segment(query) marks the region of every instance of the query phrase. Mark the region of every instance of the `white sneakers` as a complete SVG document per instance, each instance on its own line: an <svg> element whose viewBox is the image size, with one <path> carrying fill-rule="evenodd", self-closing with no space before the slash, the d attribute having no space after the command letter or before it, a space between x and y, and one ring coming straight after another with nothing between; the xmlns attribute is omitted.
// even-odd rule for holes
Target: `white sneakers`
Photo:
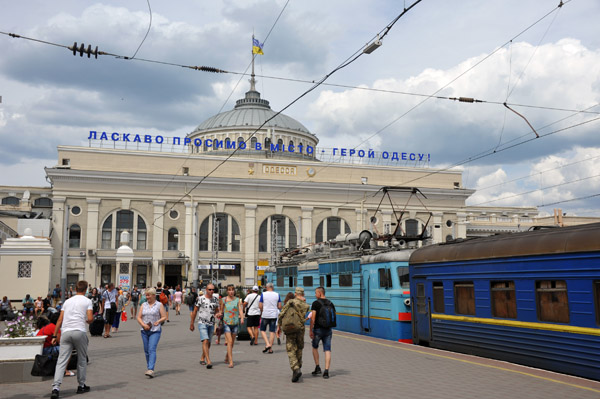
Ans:
<svg viewBox="0 0 600 399"><path fill-rule="evenodd" d="M154 373L153 370L147 370L145 373L146 376L150 378L153 378L154 377Z"/></svg>

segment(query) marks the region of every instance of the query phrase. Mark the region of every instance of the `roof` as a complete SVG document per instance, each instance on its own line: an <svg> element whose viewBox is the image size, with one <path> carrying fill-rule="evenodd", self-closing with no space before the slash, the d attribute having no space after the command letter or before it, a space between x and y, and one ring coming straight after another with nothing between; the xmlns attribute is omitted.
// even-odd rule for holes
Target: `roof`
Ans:
<svg viewBox="0 0 600 399"><path fill-rule="evenodd" d="M260 93L254 90L250 90L246 94L245 98L237 100L236 105L233 110L220 113L211 117L200 124L190 135L196 135L205 131L209 131L215 129L242 127L260 127L266 120L273 118L263 126L269 128L278 128L296 131L311 134L306 127L296 120L282 113L276 116L277 113L270 108L268 101L260 98Z"/></svg>
<svg viewBox="0 0 600 399"><path fill-rule="evenodd" d="M519 233L512 233L486 237L462 240L423 247L414 252L410 259L410 264L418 264L459 261L483 259L506 258L510 257L597 251L600 249L600 223L595 223L568 227L544 229Z"/></svg>

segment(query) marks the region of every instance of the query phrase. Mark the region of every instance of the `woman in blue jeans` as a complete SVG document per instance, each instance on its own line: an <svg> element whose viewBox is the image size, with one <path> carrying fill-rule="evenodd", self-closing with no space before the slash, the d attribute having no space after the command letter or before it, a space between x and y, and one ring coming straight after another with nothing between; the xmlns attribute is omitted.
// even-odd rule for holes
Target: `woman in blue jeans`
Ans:
<svg viewBox="0 0 600 399"><path fill-rule="evenodd" d="M141 333L147 365L147 370L145 375L150 378L154 378L154 370L156 359L156 350L161 334L161 325L167 318L166 312L162 304L156 300L156 292L154 288L149 288L145 290L145 294L147 301L143 303L137 316L137 321L141 327Z"/></svg>

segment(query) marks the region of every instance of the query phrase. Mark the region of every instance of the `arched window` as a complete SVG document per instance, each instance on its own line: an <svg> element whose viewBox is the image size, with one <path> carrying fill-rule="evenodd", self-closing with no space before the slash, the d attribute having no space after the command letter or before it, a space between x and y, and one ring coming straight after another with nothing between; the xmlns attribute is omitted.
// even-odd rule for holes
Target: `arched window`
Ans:
<svg viewBox="0 0 600 399"><path fill-rule="evenodd" d="M125 231L129 232L129 240L128 244L132 249L143 250L147 250L147 228L146 223L143 218L139 215L137 211L125 210L120 210L114 212L107 216L102 226L101 249L116 249L120 247L121 232ZM135 236L135 245L134 243Z"/></svg>
<svg viewBox="0 0 600 399"><path fill-rule="evenodd" d="M231 139L228 136L225 140L225 149L228 149L230 146Z"/></svg>
<svg viewBox="0 0 600 399"><path fill-rule="evenodd" d="M44 197L40 197L42 198L37 198L34 202L34 206L37 207L46 207L51 208L53 205L53 203L51 199Z"/></svg>
<svg viewBox="0 0 600 399"><path fill-rule="evenodd" d="M252 137L251 140L251 148L254 149L256 148L257 138L258 137Z"/></svg>
<svg viewBox="0 0 600 399"><path fill-rule="evenodd" d="M18 206L20 203L20 202L19 198L12 196L8 196L10 197L4 197L2 200L2 205L14 205Z"/></svg>
<svg viewBox="0 0 600 399"><path fill-rule="evenodd" d="M110 249L111 247L112 235L112 224L113 216L111 215L106 218L106 219L102 227L102 239L101 248L104 249Z"/></svg>
<svg viewBox="0 0 600 399"><path fill-rule="evenodd" d="M270 149L271 139L268 137L266 137L264 141L264 148L265 150L269 150Z"/></svg>
<svg viewBox="0 0 600 399"><path fill-rule="evenodd" d="M168 231L168 237L167 241L168 241L167 249L170 250L178 250L178 230L175 228L170 228Z"/></svg>
<svg viewBox="0 0 600 399"><path fill-rule="evenodd" d="M219 251L228 252L240 252L240 231L238 223L231 215L224 213L216 213L216 215L212 214L205 218L200 227L199 242L199 251L212 251L213 232L218 224L218 234L217 239ZM217 223L215 224L215 215Z"/></svg>
<svg viewBox="0 0 600 399"><path fill-rule="evenodd" d="M69 248L81 248L80 244L81 242L81 229L79 225L75 224L74 224L70 226L69 231Z"/></svg>
<svg viewBox="0 0 600 399"><path fill-rule="evenodd" d="M137 220L137 249L140 250L146 250L147 232L146 225L144 221L141 216L138 215Z"/></svg>
<svg viewBox="0 0 600 399"><path fill-rule="evenodd" d="M242 136L238 137L237 142L237 148L241 148L240 147L245 141L245 140Z"/></svg>
<svg viewBox="0 0 600 399"><path fill-rule="evenodd" d="M316 242L321 242L328 241L334 239L337 235L351 233L351 230L347 222L342 219L338 217L328 217L319 224L316 231L316 236L315 238Z"/></svg>
<svg viewBox="0 0 600 399"><path fill-rule="evenodd" d="M284 215L272 215L263 221L259 229L259 252L272 252L273 237L275 241L276 248L278 252L284 251L287 248L298 248L298 240L297 231L295 225L291 219Z"/></svg>
<svg viewBox="0 0 600 399"><path fill-rule="evenodd" d="M293 146L294 145L294 141L292 140L290 140L289 145L289 146Z"/></svg>

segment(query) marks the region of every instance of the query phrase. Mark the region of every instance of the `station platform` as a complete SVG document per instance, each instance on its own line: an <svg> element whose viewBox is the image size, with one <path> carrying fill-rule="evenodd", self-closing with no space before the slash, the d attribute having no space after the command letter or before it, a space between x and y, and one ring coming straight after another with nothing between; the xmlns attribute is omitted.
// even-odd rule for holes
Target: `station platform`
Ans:
<svg viewBox="0 0 600 399"><path fill-rule="evenodd" d="M225 336L221 336L221 345L212 345L211 356L214 366L210 371L199 364L201 345L198 331L189 331L189 313L187 309L178 317L171 310L170 323L165 324L158 348L158 356L154 379L145 378L145 360L138 324L132 320L122 323L119 331L110 338L90 337L87 383L92 389L83 398L108 398L221 397L316 398L326 397L363 398L424 398L428 399L469 398L561 398L596 399L600 397L600 382L594 381L482 358L335 331L332 342L332 365L329 380L310 375L314 365L308 332L305 339L303 376L299 383L291 383L291 375L283 337L281 346L273 345L274 354L263 354L264 343L260 338L258 346L250 346L248 341L237 341L234 350L235 368L229 369L223 361L225 356ZM0 385L0 397L7 399L44 398L50 396L52 380L40 382ZM60 398L74 397L77 385L76 377L64 377ZM322 369L324 357L320 351Z"/></svg>

